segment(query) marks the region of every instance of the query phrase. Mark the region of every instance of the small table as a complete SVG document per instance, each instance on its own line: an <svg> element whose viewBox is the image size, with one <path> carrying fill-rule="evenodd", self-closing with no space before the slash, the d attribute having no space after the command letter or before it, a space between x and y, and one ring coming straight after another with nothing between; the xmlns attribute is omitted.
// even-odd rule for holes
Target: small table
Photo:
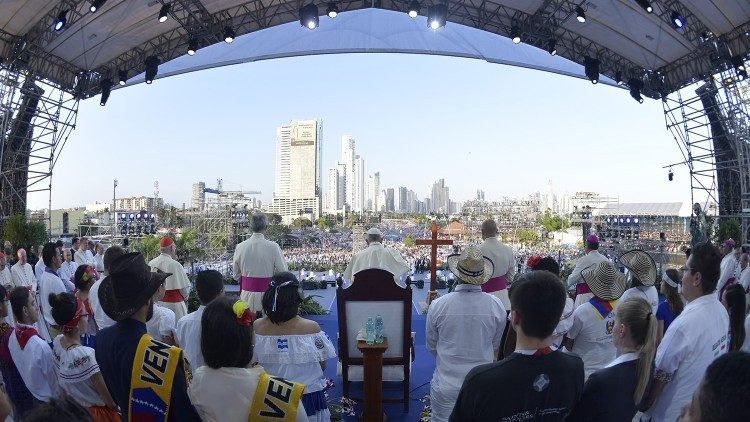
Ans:
<svg viewBox="0 0 750 422"><path fill-rule="evenodd" d="M361 419L368 422L380 422L384 421L382 401L382 362L383 354L388 347L387 338L384 338L383 342L371 345L362 340L357 341L357 348L363 353L364 369L363 379L364 387L363 402L364 400L364 411Z"/></svg>

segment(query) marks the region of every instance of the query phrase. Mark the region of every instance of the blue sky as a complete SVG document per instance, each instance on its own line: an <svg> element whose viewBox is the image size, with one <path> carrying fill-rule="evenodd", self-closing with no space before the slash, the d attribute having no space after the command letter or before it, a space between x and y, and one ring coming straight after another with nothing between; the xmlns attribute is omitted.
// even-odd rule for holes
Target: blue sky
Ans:
<svg viewBox="0 0 750 422"><path fill-rule="evenodd" d="M677 145L665 127L661 102L647 99L642 105L632 100L625 90L549 73L493 64L478 60L420 55L384 54L345 54L278 59L225 67L176 76L113 91L106 107L100 107L98 97L81 102L77 125L54 170L52 206L58 208L112 200L112 179L119 178L118 197L153 194L154 181L159 180L161 197L177 206L189 205L192 183L204 180L209 187L222 177L226 188L262 190L261 200L268 202L273 192L276 127L293 119L319 118L324 121L323 174L339 160L341 135L356 136L358 153L364 157L367 175L380 170L382 187L408 186L424 198L433 180L444 177L454 200L473 199L477 189L484 189L487 199L524 195L543 188L551 179L559 192L594 191L619 197L621 202L689 201L689 179L685 167L675 167L675 180L669 183L664 165L682 160ZM30 195L30 209L47 207L46 194Z"/></svg>

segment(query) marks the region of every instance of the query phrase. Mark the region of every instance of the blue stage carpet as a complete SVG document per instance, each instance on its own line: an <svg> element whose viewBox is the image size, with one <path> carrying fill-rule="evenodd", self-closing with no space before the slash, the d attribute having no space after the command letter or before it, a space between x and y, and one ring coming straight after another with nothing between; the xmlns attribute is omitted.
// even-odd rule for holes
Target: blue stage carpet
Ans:
<svg viewBox="0 0 750 422"><path fill-rule="evenodd" d="M404 414L402 404L384 404L384 411L389 422L397 422L404 421L412 422L420 420L420 415L423 405L420 399L429 394L430 383L435 365L434 356L425 349L425 324L426 316L418 313L415 305L412 314L412 331L416 332L415 343L415 350L416 358L413 363L410 381L410 394L411 400L409 412ZM325 308L330 308L330 314L321 316L307 316L307 318L317 321L321 327L332 340L336 346L338 327L335 302L335 289L324 289L326 290L306 291L306 295L319 295L315 299ZM330 398L336 402L342 397L342 380L336 373L337 362L334 358L327 362L325 376L334 380L336 386L328 391ZM399 383L383 383L383 397L399 397L402 393ZM352 382L350 388L351 393L358 396L362 396L362 383ZM419 294L420 290L414 289L415 302L427 294ZM345 421L356 421L356 417L347 417ZM356 409L359 415L362 410L360 402Z"/></svg>

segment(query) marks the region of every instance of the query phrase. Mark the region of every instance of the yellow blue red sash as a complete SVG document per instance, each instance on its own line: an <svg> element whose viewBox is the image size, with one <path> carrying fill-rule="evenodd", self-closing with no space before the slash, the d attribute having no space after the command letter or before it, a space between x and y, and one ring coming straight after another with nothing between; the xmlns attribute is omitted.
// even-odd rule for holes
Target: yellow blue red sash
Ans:
<svg viewBox="0 0 750 422"><path fill-rule="evenodd" d="M170 408L172 386L177 367L182 357L182 349L157 341L147 334L143 334L138 344L132 368L128 419L130 422L145 421L163 422L167 420Z"/></svg>
<svg viewBox="0 0 750 422"><path fill-rule="evenodd" d="M267 373L263 372L256 388L248 418L248 422L295 421L298 407L304 390L304 385L288 381L281 378L269 376Z"/></svg>
<svg viewBox="0 0 750 422"><path fill-rule="evenodd" d="M592 297L589 302L597 311L599 319L604 319L610 314L617 304L617 300L606 301L597 297Z"/></svg>

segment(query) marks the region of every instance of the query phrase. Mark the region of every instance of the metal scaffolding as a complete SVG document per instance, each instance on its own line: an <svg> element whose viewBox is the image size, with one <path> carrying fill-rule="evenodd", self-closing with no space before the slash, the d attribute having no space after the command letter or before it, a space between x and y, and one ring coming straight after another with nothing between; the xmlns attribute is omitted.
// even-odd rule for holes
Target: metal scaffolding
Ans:
<svg viewBox="0 0 750 422"><path fill-rule="evenodd" d="M11 64L0 65L0 233L8 216L27 213L27 194L37 192L48 192L51 207L51 176L59 154L76 124L79 99L49 81L39 79L18 69Z"/></svg>
<svg viewBox="0 0 750 422"><path fill-rule="evenodd" d="M690 173L692 203L698 203L709 215L713 214L722 219L731 218L741 221L742 236L741 243L750 245L750 81L746 78L741 81L732 65L719 66L720 71L696 87L689 87L668 96L662 101L667 127L674 137L685 160L674 165L686 164Z"/></svg>

